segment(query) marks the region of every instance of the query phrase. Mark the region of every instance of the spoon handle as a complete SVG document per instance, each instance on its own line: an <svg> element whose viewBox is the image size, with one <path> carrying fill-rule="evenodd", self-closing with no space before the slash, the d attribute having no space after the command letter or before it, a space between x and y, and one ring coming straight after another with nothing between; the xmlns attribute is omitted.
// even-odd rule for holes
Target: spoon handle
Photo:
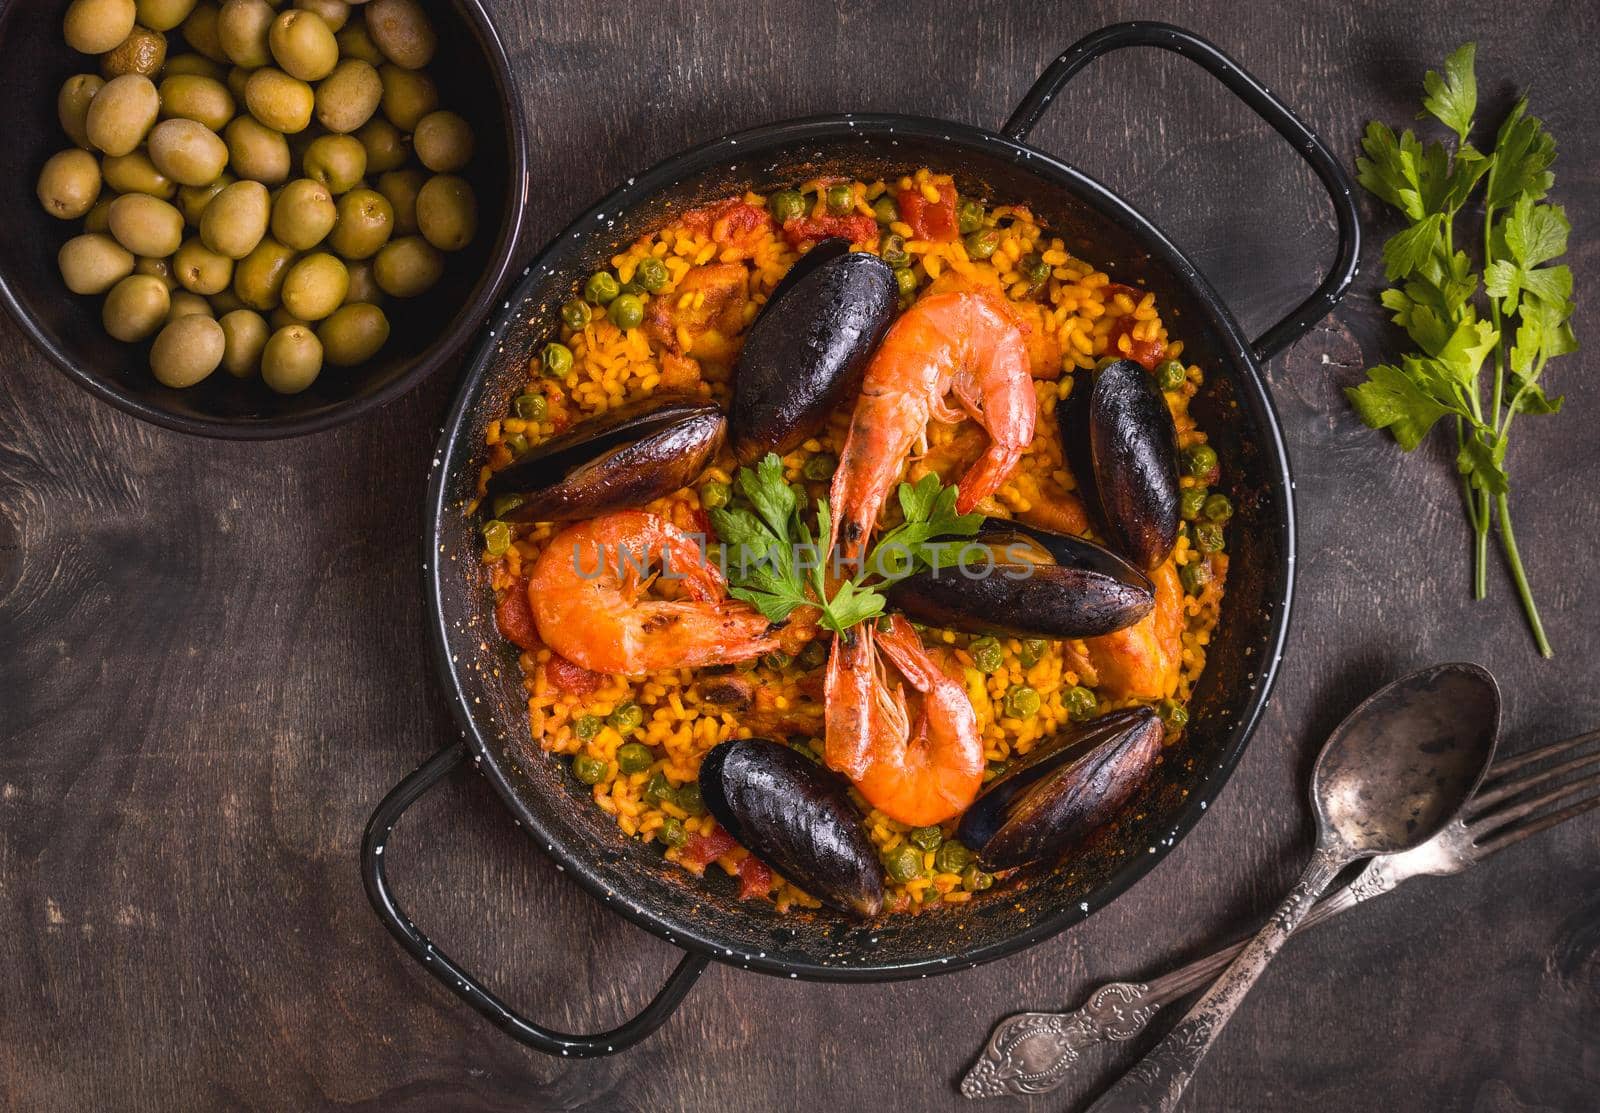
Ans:
<svg viewBox="0 0 1600 1113"><path fill-rule="evenodd" d="M1089 1113L1169 1113L1176 1109L1192 1075L1220 1032L1263 971L1333 879L1350 859L1341 848L1318 847L1300 880L1269 919L1215 983L1161 1042L1090 1107Z"/></svg>

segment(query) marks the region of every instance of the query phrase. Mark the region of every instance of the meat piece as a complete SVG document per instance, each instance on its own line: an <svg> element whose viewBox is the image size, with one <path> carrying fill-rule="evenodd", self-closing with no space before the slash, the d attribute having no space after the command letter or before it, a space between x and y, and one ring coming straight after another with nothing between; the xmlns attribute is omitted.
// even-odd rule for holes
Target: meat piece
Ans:
<svg viewBox="0 0 1600 1113"><path fill-rule="evenodd" d="M765 209L739 199L730 199L691 210L682 217L685 226L729 249L741 259L750 257L772 226L771 218Z"/></svg>
<svg viewBox="0 0 1600 1113"><path fill-rule="evenodd" d="M644 327L648 336L671 354L730 364L740 348L739 335L745 327L744 311L748 300L748 272L741 263L711 263L691 268L671 293L651 299L645 315Z"/></svg>
<svg viewBox="0 0 1600 1113"><path fill-rule="evenodd" d="M1175 565L1169 560L1150 575L1155 588L1155 609L1132 627L1107 635L1085 640L1085 647L1104 694L1118 700L1133 698L1154 699L1171 696L1176 688L1181 668L1181 637L1184 627L1183 592Z"/></svg>
<svg viewBox="0 0 1600 1113"><path fill-rule="evenodd" d="M815 218L798 216L784 223L783 230L784 239L796 250L809 243L832 237L845 238L853 244L863 244L871 241L878 235L878 227L874 218L860 214L845 216L825 215Z"/></svg>

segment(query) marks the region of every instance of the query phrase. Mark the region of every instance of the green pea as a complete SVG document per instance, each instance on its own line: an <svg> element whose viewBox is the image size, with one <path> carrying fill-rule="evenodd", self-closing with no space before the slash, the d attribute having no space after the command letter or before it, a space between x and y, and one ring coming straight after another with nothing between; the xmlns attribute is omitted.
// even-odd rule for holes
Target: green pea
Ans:
<svg viewBox="0 0 1600 1113"><path fill-rule="evenodd" d="M717 509L727 506L731 497L731 491L728 484L717 481L709 481L701 486L699 494L702 507L706 509Z"/></svg>
<svg viewBox="0 0 1600 1113"><path fill-rule="evenodd" d="M1163 391L1171 391L1179 389L1186 380L1186 370L1183 364L1177 360L1166 360L1158 365L1155 372L1158 384Z"/></svg>
<svg viewBox="0 0 1600 1113"><path fill-rule="evenodd" d="M817 453L809 458L804 465L802 470L806 479L818 482L830 480L838 466L837 458L827 453Z"/></svg>
<svg viewBox="0 0 1600 1113"><path fill-rule="evenodd" d="M780 651L773 651L764 655L761 659L762 663L769 668L776 670L781 670L789 666L793 659L790 654Z"/></svg>
<svg viewBox="0 0 1600 1113"><path fill-rule="evenodd" d="M627 743L617 750L617 759L619 770L624 774L629 775L647 770L655 759L652 752L647 746L637 743Z"/></svg>
<svg viewBox="0 0 1600 1113"><path fill-rule="evenodd" d="M1225 522L1234 514L1234 506L1224 494L1218 493L1211 495L1205 499L1202 511L1204 517L1214 522Z"/></svg>
<svg viewBox="0 0 1600 1113"><path fill-rule="evenodd" d="M501 519L522 504L524 500L519 494L506 494L495 497L492 504L493 513L497 519Z"/></svg>
<svg viewBox="0 0 1600 1113"><path fill-rule="evenodd" d="M588 303L581 299L575 298L564 303L561 309L561 316L564 323L567 327L575 331L579 331L588 326L592 318L592 313Z"/></svg>
<svg viewBox="0 0 1600 1113"><path fill-rule="evenodd" d="M1081 721L1093 716L1099 705L1094 691L1082 686L1073 686L1064 694L1063 701L1070 717L1075 721Z"/></svg>
<svg viewBox="0 0 1600 1113"><path fill-rule="evenodd" d="M804 670L809 671L815 670L825 664L827 657L827 648L819 641L814 640L807 643L795 660L797 665Z"/></svg>
<svg viewBox="0 0 1600 1113"><path fill-rule="evenodd" d="M994 883L994 878L992 874L980 870L976 864L971 864L962 872L962 882L963 888L970 892L977 892L986 890L992 887Z"/></svg>
<svg viewBox="0 0 1600 1113"><path fill-rule="evenodd" d="M981 261L991 258L999 246L1003 236L997 229L989 228L975 231L966 235L963 242L969 259Z"/></svg>
<svg viewBox="0 0 1600 1113"><path fill-rule="evenodd" d="M658 770L649 779L644 794L646 799L650 802L656 804L674 799L675 793L671 784L662 772Z"/></svg>
<svg viewBox="0 0 1600 1113"><path fill-rule="evenodd" d="M504 554L510 546L512 537L510 527L506 522L499 520L491 520L482 527L486 550L490 556L498 557Z"/></svg>
<svg viewBox="0 0 1600 1113"><path fill-rule="evenodd" d="M914 845L902 844L889 853L885 860L885 868L894 881L904 883L923 875L923 861L922 854Z"/></svg>
<svg viewBox="0 0 1600 1113"><path fill-rule="evenodd" d="M875 220L882 225L887 225L899 220L900 216L897 203L890 194L884 193L872 204Z"/></svg>
<svg viewBox="0 0 1600 1113"><path fill-rule="evenodd" d="M573 352L566 346L557 342L550 342L541 351L541 364L544 375L554 378L563 378L571 371L573 363Z"/></svg>
<svg viewBox="0 0 1600 1113"><path fill-rule="evenodd" d="M1199 595L1205 586L1210 583L1213 577L1209 562L1205 560L1192 560L1179 570L1180 581L1186 593L1190 595Z"/></svg>
<svg viewBox="0 0 1600 1113"><path fill-rule="evenodd" d="M892 620L890 615L886 614L880 614L876 620L876 629L882 633L888 633L892 628Z"/></svg>
<svg viewBox="0 0 1600 1113"><path fill-rule="evenodd" d="M598 733L603 724L602 720L597 716L590 714L585 714L577 719L574 725L574 734L582 741L588 742Z"/></svg>
<svg viewBox="0 0 1600 1113"><path fill-rule="evenodd" d="M518 396L514 401L513 406L514 411L519 418L531 421L542 421L546 415L548 403L544 396L539 394L526 393Z"/></svg>
<svg viewBox="0 0 1600 1113"><path fill-rule="evenodd" d="M670 280L670 273L664 262L652 255L640 261L636 269L636 279L646 292L654 294L663 290Z"/></svg>
<svg viewBox="0 0 1600 1113"><path fill-rule="evenodd" d="M982 228L985 215L985 206L980 202L973 200L964 200L959 204L957 212L959 233L965 235L976 232Z"/></svg>
<svg viewBox="0 0 1600 1113"><path fill-rule="evenodd" d="M827 187L825 194L825 205L828 212L836 216L842 216L849 215L854 209L854 200L851 188L847 185L837 184Z"/></svg>
<svg viewBox="0 0 1600 1113"><path fill-rule="evenodd" d="M934 868L938 873L961 874L971 862L971 853L965 845L953 839L944 842L935 855Z"/></svg>
<svg viewBox="0 0 1600 1113"><path fill-rule="evenodd" d="M1050 276L1051 268L1038 254L1030 253L1021 259L1019 265L1021 272L1031 285L1036 287L1044 284Z"/></svg>
<svg viewBox="0 0 1600 1113"><path fill-rule="evenodd" d="M1222 550L1225 544L1223 527L1219 524L1214 522L1202 522L1194 525L1191 530L1196 546L1200 551L1208 554Z"/></svg>
<svg viewBox="0 0 1600 1113"><path fill-rule="evenodd" d="M1031 638L1023 640L1020 655L1021 664L1026 668L1031 668L1041 660L1048 648L1047 640L1036 638Z"/></svg>
<svg viewBox="0 0 1600 1113"><path fill-rule="evenodd" d="M1041 700L1036 690L1027 685L1018 685L1009 690L1004 701L1005 710L1007 715L1014 718L1026 718L1035 715L1040 708Z"/></svg>
<svg viewBox="0 0 1600 1113"><path fill-rule="evenodd" d="M769 199L769 207L775 220L782 224L790 220L802 217L805 213L807 206L803 193L793 190L782 190L772 194Z"/></svg>
<svg viewBox="0 0 1600 1113"><path fill-rule="evenodd" d="M1196 478L1209 479L1218 466L1217 453L1208 444L1196 444L1184 451L1184 467L1188 474Z"/></svg>
<svg viewBox="0 0 1600 1113"><path fill-rule="evenodd" d="M705 810L699 785L695 782L690 782L678 788L675 794L675 801L679 807L691 816L703 815Z"/></svg>
<svg viewBox="0 0 1600 1113"><path fill-rule="evenodd" d="M608 310L608 317L615 326L625 331L638 327L643 321L643 305L638 296L631 294L621 294L610 303Z"/></svg>
<svg viewBox="0 0 1600 1113"><path fill-rule="evenodd" d="M1157 707L1158 713L1167 726L1175 730L1182 729L1187 723L1189 719L1188 709L1178 700L1169 698L1161 700Z"/></svg>
<svg viewBox="0 0 1600 1113"><path fill-rule="evenodd" d="M1180 514L1183 519L1189 521L1197 520L1202 514L1204 505L1208 497L1208 488L1201 486L1197 486L1183 489L1180 495Z"/></svg>
<svg viewBox="0 0 1600 1113"><path fill-rule="evenodd" d="M1000 670L1004 664L1004 651L998 640L993 637L982 637L972 642L969 648L975 666L983 672L991 674Z"/></svg>
<svg viewBox="0 0 1600 1113"><path fill-rule="evenodd" d="M910 268L906 267L894 269L894 274L899 292L902 297L909 298L915 295L917 284L916 276Z"/></svg>
<svg viewBox="0 0 1600 1113"><path fill-rule="evenodd" d="M587 785L595 785L604 778L607 770L607 763L601 759L585 754L580 754L573 759L572 766L573 773L579 781Z"/></svg>
<svg viewBox="0 0 1600 1113"><path fill-rule="evenodd" d="M665 844L672 847L680 847L686 843L688 837L682 821L676 817L668 816L657 830L656 837Z"/></svg>
<svg viewBox="0 0 1600 1113"><path fill-rule="evenodd" d="M506 437L503 442L511 453L515 456L519 456L528 451L530 444L526 434L518 433Z"/></svg>
<svg viewBox="0 0 1600 1113"><path fill-rule="evenodd" d="M937 826L926 826L913 829L907 836L909 841L920 849L926 851L937 850L943 841L943 833L941 828Z"/></svg>
<svg viewBox="0 0 1600 1113"><path fill-rule="evenodd" d="M616 278L609 272L601 271L593 274L584 286L584 299L594 305L607 305L619 295L620 288Z"/></svg>
<svg viewBox="0 0 1600 1113"><path fill-rule="evenodd" d="M635 703L626 703L616 708L606 721L620 733L626 735L642 725L644 718L644 713L641 707Z"/></svg>
<svg viewBox="0 0 1600 1113"><path fill-rule="evenodd" d="M880 256L884 262L892 268L906 267L910 261L910 256L905 247L905 240L901 235L891 233L882 239L880 247Z"/></svg>

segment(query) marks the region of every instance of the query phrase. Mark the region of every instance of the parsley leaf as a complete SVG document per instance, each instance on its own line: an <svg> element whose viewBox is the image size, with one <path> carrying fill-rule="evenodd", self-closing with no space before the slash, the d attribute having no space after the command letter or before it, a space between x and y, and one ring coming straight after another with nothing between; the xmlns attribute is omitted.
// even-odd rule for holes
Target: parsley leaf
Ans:
<svg viewBox="0 0 1600 1113"><path fill-rule="evenodd" d="M1464 144L1472 126L1477 104L1477 88L1474 70L1475 44L1468 42L1457 48L1445 61L1443 75L1429 70L1424 77L1425 96L1423 102L1424 111L1418 119L1429 113L1457 134L1459 140Z"/></svg>

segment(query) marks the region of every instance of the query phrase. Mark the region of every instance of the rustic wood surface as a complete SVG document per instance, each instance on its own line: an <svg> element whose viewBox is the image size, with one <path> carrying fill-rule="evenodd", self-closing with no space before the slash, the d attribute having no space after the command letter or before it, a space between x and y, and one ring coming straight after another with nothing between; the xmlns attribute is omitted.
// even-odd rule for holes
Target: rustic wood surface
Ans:
<svg viewBox="0 0 1600 1113"><path fill-rule="evenodd" d="M1298 872L1311 841L1303 788L1319 740L1364 691L1412 666L1459 657L1484 662L1504 685L1509 749L1599 724L1600 589L1590 561L1600 498L1595 471L1600 394L1581 354L1556 367L1566 413L1521 424L1512 455L1521 538L1559 656L1537 660L1497 563L1490 603L1468 602L1464 527L1444 452L1406 457L1354 419L1339 391L1396 342L1375 303L1379 235L1370 238L1360 284L1334 317L1268 370L1297 471L1303 556L1291 649L1265 723L1213 813L1141 885L1079 928L1010 960L928 982L848 987L770 979L714 966L663 1031L629 1054L584 1064L547 1059L503 1039L405 958L370 915L355 869L360 825L383 791L446 738L447 713L425 659L416 551L424 477L453 372L366 421L306 440L253 446L196 440L143 425L78 391L0 318L0 1106L15 1110L360 1108L392 1110L961 1109L953 1084L997 1018L1020 1008L1073 1008L1095 980L1154 972L1254 924ZM1557 195L1571 213L1581 303L1600 272L1600 162L1594 6L1414 0L1403 4L1123 3L724 4L701 0L599 6L499 0L534 136L530 251L618 180L700 139L784 117L850 108L914 112L994 126L1062 45L1116 18L1176 17L1232 51L1347 155L1366 119L1409 120L1423 71L1464 38L1478 39L1486 108L1499 112L1523 83L1562 144ZM1458 879L1418 884L1292 944L1200 1071L1188 1109L1592 1111L1600 1091L1600 818L1590 815ZM1249 328L1262 328L1313 284L1333 239L1326 203L1279 140L1182 60L1124 52L1082 78L1034 137L1125 193L1189 248ZM677 954L585 896L528 843L481 781L463 777L420 807L395 842L395 882L432 936L541 1020L579 1030L606 1027L646 1001ZM1132 1059L1123 1048L1077 1087L1027 1107L1072 1109ZM1600 317L1588 301L1575 323L1586 343L1600 345Z"/></svg>

